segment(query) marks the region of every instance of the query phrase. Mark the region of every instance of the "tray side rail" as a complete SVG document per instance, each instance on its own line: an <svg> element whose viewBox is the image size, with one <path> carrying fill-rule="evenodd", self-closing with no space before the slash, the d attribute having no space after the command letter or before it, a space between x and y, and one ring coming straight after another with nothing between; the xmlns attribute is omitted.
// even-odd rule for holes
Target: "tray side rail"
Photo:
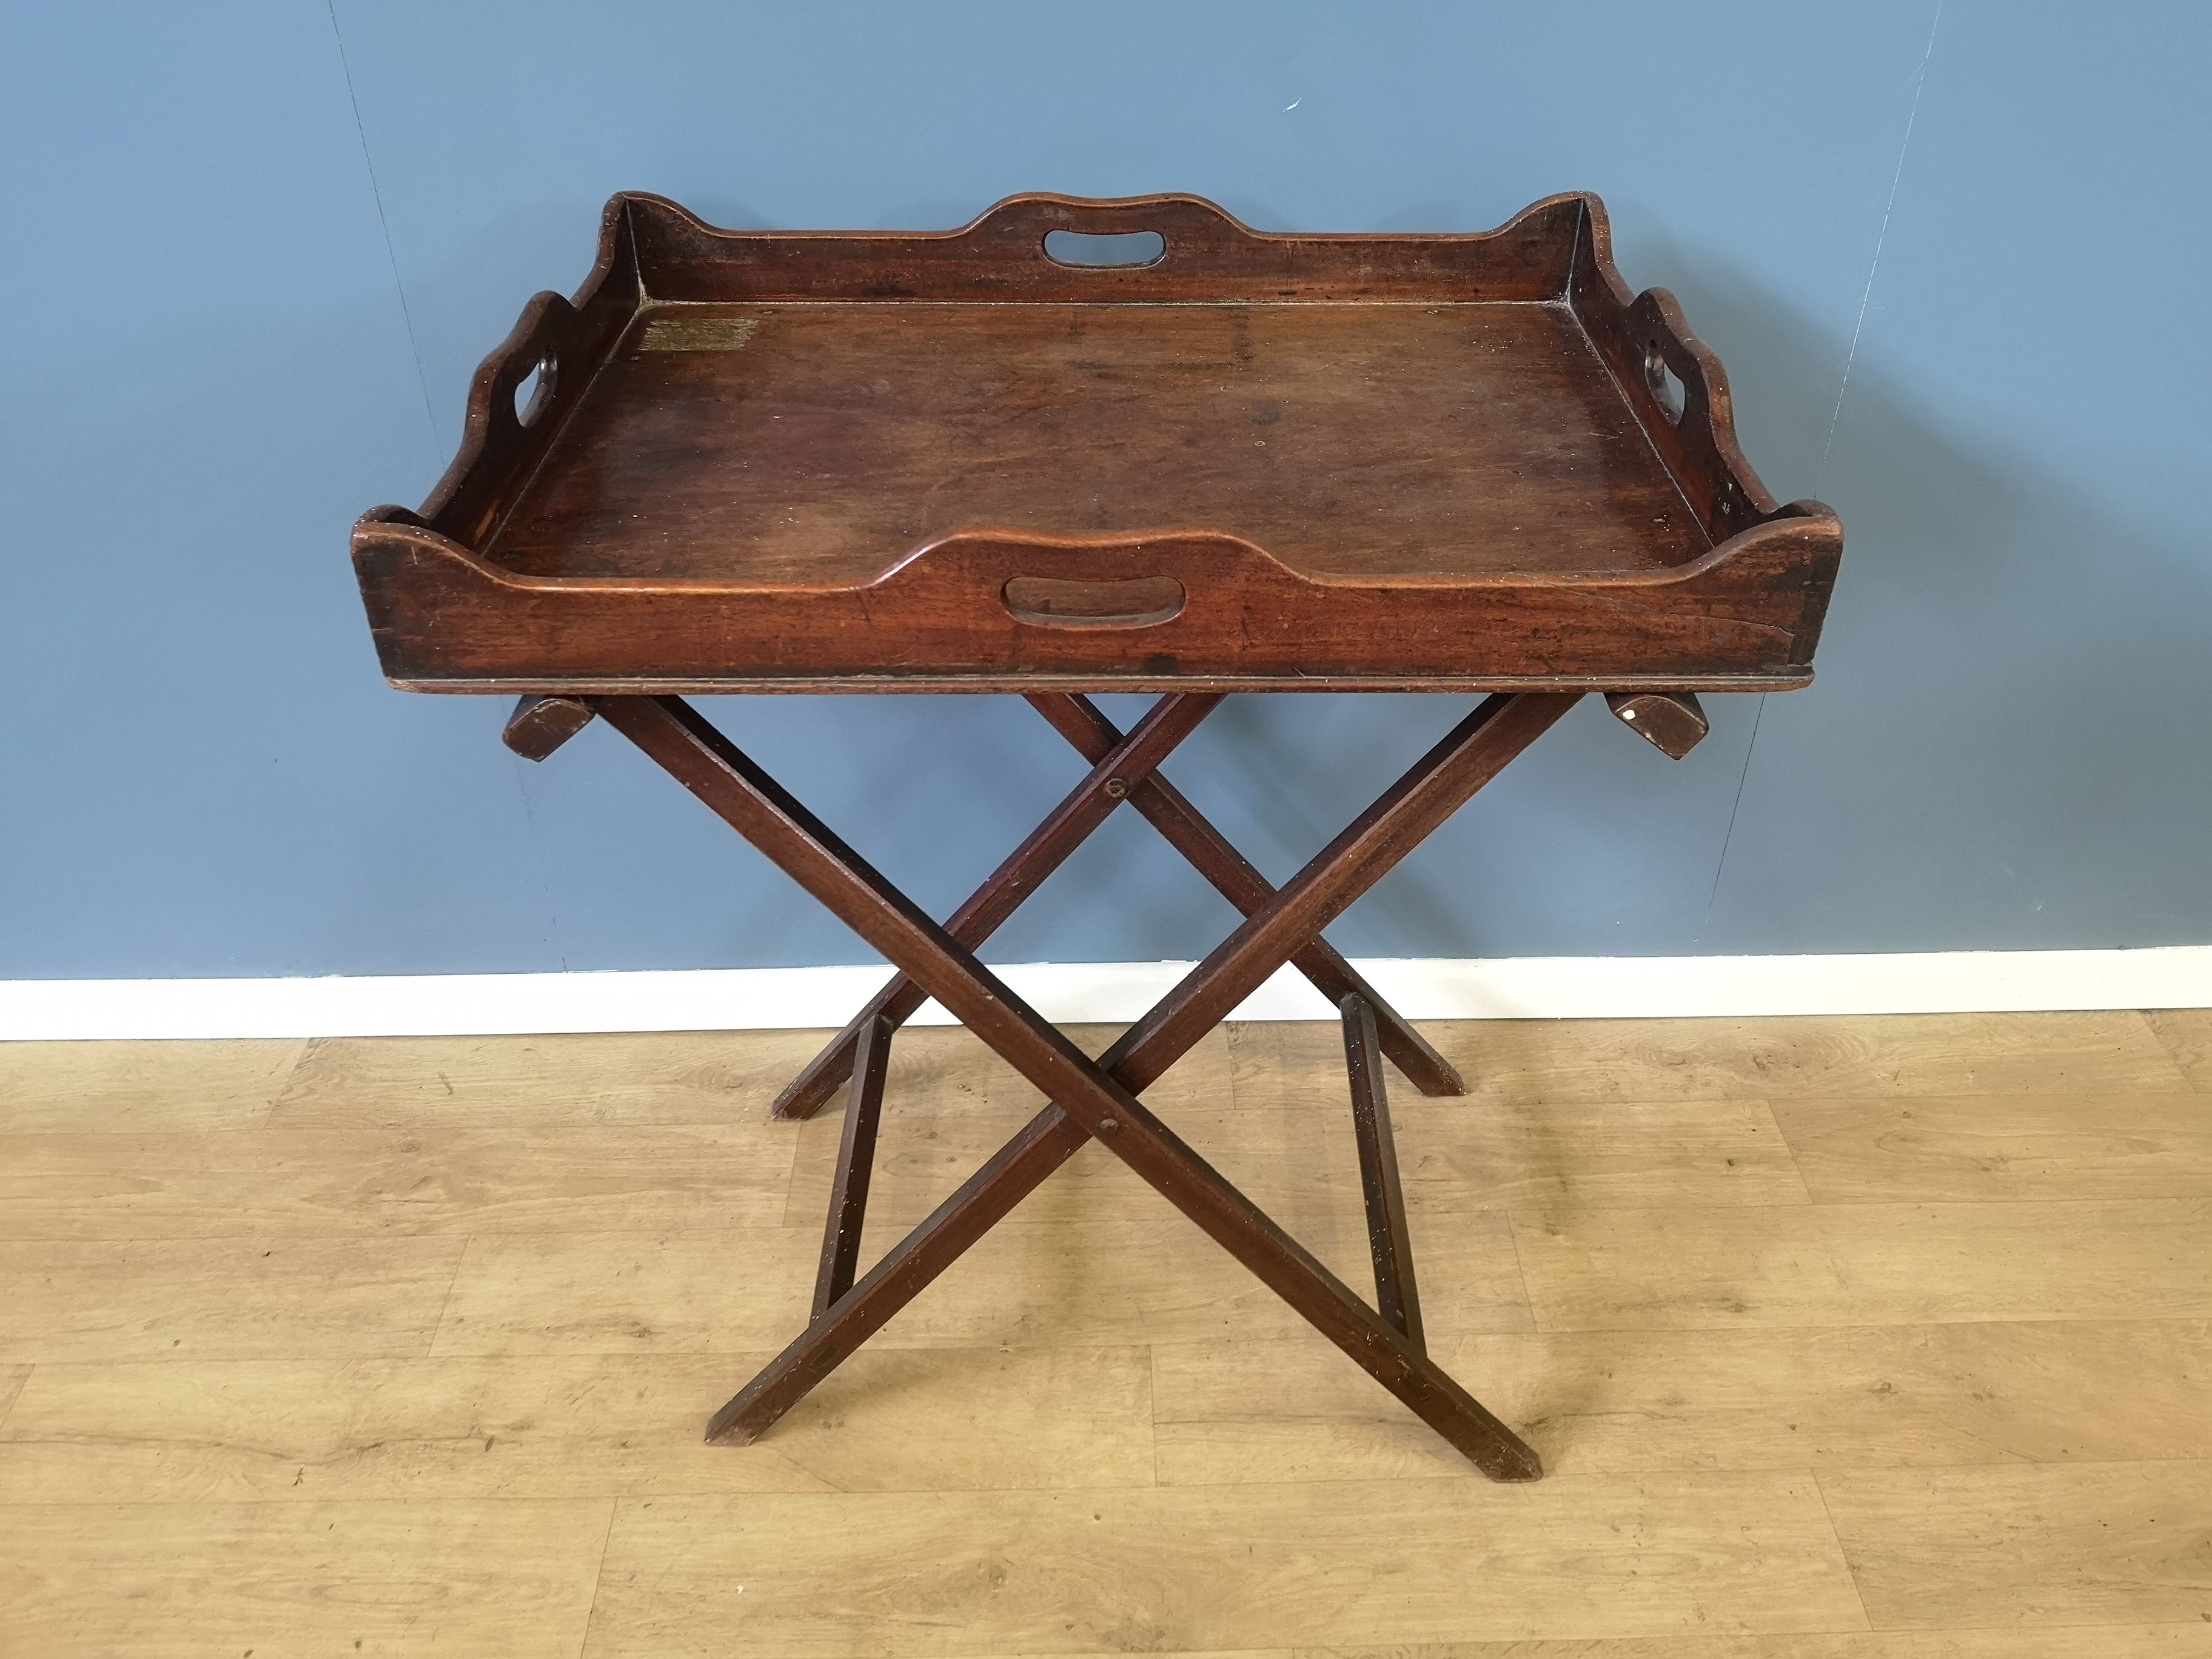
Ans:
<svg viewBox="0 0 2212 1659"><path fill-rule="evenodd" d="M1588 198L1571 193L1540 200L1492 231L1459 234L1280 234L1254 230L1204 198L1176 194L1097 200L1036 192L1004 198L962 229L945 232L794 232L718 230L667 198L637 192L626 196L645 291L653 303L892 301L1166 302L1326 301L1559 301L1564 298ZM1097 237L1156 233L1163 243L1158 256L1139 264L1064 264L1048 249L1055 231Z"/></svg>
<svg viewBox="0 0 2212 1659"><path fill-rule="evenodd" d="M626 198L617 197L605 210L596 264L572 300L549 290L532 296L507 338L482 362L471 381L462 441L453 463L417 512L381 508L368 519L429 529L472 551L484 549L552 447L640 307L641 289L635 241Z"/></svg>
<svg viewBox="0 0 2212 1659"><path fill-rule="evenodd" d="M1632 293L1613 262L1608 221L1601 201L1583 197L1584 218L1574 252L1566 292L1568 304L1709 540L1718 551L1757 530L1765 568L1743 574L1756 585L1791 588L1797 614L1792 664L1808 666L1820 635L1841 553L1843 526L1832 509L1815 500L1777 502L1744 454L1736 435L1728 376L1716 353L1692 331L1675 298L1662 288Z"/></svg>
<svg viewBox="0 0 2212 1659"><path fill-rule="evenodd" d="M1570 307L1711 542L1717 544L1783 511L1744 456L1735 436L1729 380L1717 356L1691 331L1674 295L1658 287L1633 294L1613 262L1608 222L1601 202L1588 197L1566 293Z"/></svg>

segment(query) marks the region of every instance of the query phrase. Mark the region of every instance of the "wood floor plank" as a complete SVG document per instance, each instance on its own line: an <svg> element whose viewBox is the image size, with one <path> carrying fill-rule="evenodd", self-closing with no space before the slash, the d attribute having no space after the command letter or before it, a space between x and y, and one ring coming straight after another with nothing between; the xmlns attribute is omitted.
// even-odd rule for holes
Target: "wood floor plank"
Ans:
<svg viewBox="0 0 2212 1659"><path fill-rule="evenodd" d="M623 1500L611 1536L586 1652L590 1659L686 1651L690 1646L801 1656L1214 1649L1355 1640L1385 1643L1662 1633L1695 1626L1720 1631L1864 1627L1816 1488L1803 1474L1647 1478L1565 1477L1508 1489L1480 1482L1381 1482L1014 1494Z"/></svg>
<svg viewBox="0 0 2212 1659"><path fill-rule="evenodd" d="M1565 1204L1595 1206L1686 1202L1725 1206L1806 1203L1810 1198L1765 1100L1564 1103L1534 1107L1423 1097L1401 1089L1390 1100L1405 1193L1411 1209L1462 1210Z"/></svg>
<svg viewBox="0 0 2212 1659"><path fill-rule="evenodd" d="M1850 1202L2212 1197L2212 1108L2199 1095L2106 1095L1923 1097L1908 1100L1784 1100L1773 1106L1781 1130L1816 1202Z"/></svg>
<svg viewBox="0 0 2212 1659"><path fill-rule="evenodd" d="M459 1237L362 1240L256 1239L0 1243L0 1362L421 1354L426 1351L463 1249Z"/></svg>
<svg viewBox="0 0 2212 1659"><path fill-rule="evenodd" d="M2070 1466L2008 1466L1915 1471L1839 1471L1823 1474L1819 1480L1875 1628L2176 1623L2212 1614L2212 1463L2173 1462Z"/></svg>
<svg viewBox="0 0 2212 1659"><path fill-rule="evenodd" d="M1467 1079L1472 1102L1538 1106L1567 1102L1872 1097L1920 1095L2183 1092L2189 1085L2178 1063L2138 1013L2114 1012L1639 1020L1443 1022L1422 1027ZM1326 1086L1337 1037L1333 1026L1316 1021L1232 1026L1231 1054L1239 1102L1279 1101Z"/></svg>
<svg viewBox="0 0 2212 1659"><path fill-rule="evenodd" d="M1280 1220L1321 1212L1357 1213L1362 1202L1348 1107L1328 1116L1311 1112L1251 1113L1231 1109L1185 1106L1164 1114L1170 1127L1252 1200ZM921 1220L1018 1130L1029 1115L887 1113L881 1126L868 1201L868 1223L885 1243ZM1053 1176L1049 1192L1015 1210L1006 1225L1057 1224L1072 1208L1091 1218L1147 1221L1171 1212L1166 1200L1095 1141L1081 1149ZM840 1142L842 1120L827 1115L795 1128L799 1146L785 1221L794 1226L819 1227L826 1212Z"/></svg>
<svg viewBox="0 0 2212 1659"><path fill-rule="evenodd" d="M536 1659L575 1653L582 1639L611 1504L604 1499L567 1503L419 1503L403 1504L67 1504L19 1506L0 1513L10 1540L0 1555L0 1631L5 1652L49 1659L235 1659L349 1655L469 1655L473 1659Z"/></svg>
<svg viewBox="0 0 2212 1659"><path fill-rule="evenodd" d="M819 1242L812 1233L795 1228L644 1234L478 1236L471 1241L433 1350L438 1355L743 1351L781 1346L805 1327ZM1178 1213L1144 1223L1070 1216L1060 1225L996 1229L871 1340L883 1346L1109 1346L1303 1330L1300 1317ZM1425 1285L1434 1285L1431 1328L1438 1334L1532 1328L1505 1217L1487 1212L1417 1230ZM1299 1232L1306 1243L1355 1273L1367 1261L1363 1223L1307 1217Z"/></svg>
<svg viewBox="0 0 2212 1659"><path fill-rule="evenodd" d="M1564 1330L1902 1324L1990 1320L2212 1319L2212 1199L2123 1201L1820 1205L1808 1207L1585 1209L1515 1213L1515 1236L1539 1329Z"/></svg>
<svg viewBox="0 0 2212 1659"><path fill-rule="evenodd" d="M430 1352L438 1356L678 1352L732 1353L778 1349L805 1328L819 1242L796 1229L754 1228L710 1231L489 1236L472 1238L457 1272Z"/></svg>
<svg viewBox="0 0 2212 1659"><path fill-rule="evenodd" d="M2155 1010L2146 1016L2148 1024L2195 1089L2212 1093L2212 1009Z"/></svg>
<svg viewBox="0 0 2212 1659"><path fill-rule="evenodd" d="M2212 1622L2192 1622L2021 1630L2018 1628L1735 1637L1709 1634L1616 1640L1436 1644L1386 1648L1304 1648L1293 1650L1292 1659L2201 1659L2212 1653Z"/></svg>
<svg viewBox="0 0 2212 1659"><path fill-rule="evenodd" d="M981 1115L1025 1120L1041 1109L1044 1098L1035 1087L973 1034L960 1027L904 1026L895 1035L884 1100L886 1120L907 1113L933 1116ZM1142 1098L1159 1112L1171 1114L1182 1109L1219 1110L1232 1101L1228 1034L1225 1027L1211 1032L1143 1091ZM1073 1024L1060 1029L1085 1054L1101 1054L1121 1033L1120 1025ZM823 1117L835 1117L844 1105L842 1094L823 1109Z"/></svg>
<svg viewBox="0 0 2212 1659"><path fill-rule="evenodd" d="M1392 1093L1432 1352L1547 1457L1536 1487L1492 1486L1100 1148L1090 1147L754 1447L704 1447L702 1419L805 1326L836 1125L771 1124L766 1105L825 1032L325 1042L0 1046L0 1653L401 1652L767 1652L954 1658L1171 1649L1224 1659L2212 1659L2212 1012L1858 1020L1472 1023L1428 1028L1474 1085L1467 1099ZM1218 1032L1146 1097L1364 1296L1370 1284L1338 1032L1320 1022ZM929 1027L895 1044L869 1259L1036 1108L1036 1092L963 1030ZM586 1638L584 1609L610 1536L608 1591Z"/></svg>
<svg viewBox="0 0 2212 1659"><path fill-rule="evenodd" d="M1424 1099L1403 1087L1390 1100L1408 1209L1455 1212L1543 1202L1771 1204L1809 1202L1804 1184L1764 1101L1603 1103L1532 1109ZM1179 1107L1163 1109L1171 1127L1269 1212L1283 1219L1322 1212L1359 1214L1362 1198L1348 1098L1322 1106L1297 1103L1278 1109ZM960 1112L885 1114L870 1195L870 1218L885 1225L917 1222L1012 1133L1024 1118ZM1095 1144L1072 1158L1059 1178L1086 1184L1089 1212L1136 1219L1158 1214L1163 1201ZM817 1225L827 1205L842 1124L827 1115L801 1127L787 1221ZM1024 1206L1011 1220L1018 1226L1041 1212Z"/></svg>
<svg viewBox="0 0 2212 1659"><path fill-rule="evenodd" d="M1802 1330L1603 1332L1468 1337L1431 1350L1447 1370L1539 1449L1547 1470L1559 1474L1814 1468L2212 1458L2212 1323L2172 1322L1993 1323ZM1153 1349L1158 1477L1166 1485L1476 1475L1465 1462L1317 1337L1271 1343L1160 1344Z"/></svg>
<svg viewBox="0 0 2212 1659"><path fill-rule="evenodd" d="M264 1123L307 1044L298 1041L247 1042L140 1041L137 1042L0 1042L0 1133L46 1131L127 1132L240 1129Z"/></svg>
<svg viewBox="0 0 2212 1659"><path fill-rule="evenodd" d="M783 1084L830 1034L793 1030L324 1040L313 1044L271 1113L270 1127L297 1129L459 1124L489 1130L582 1125L735 1123L760 1117Z"/></svg>
<svg viewBox="0 0 2212 1659"><path fill-rule="evenodd" d="M753 1446L707 1446L705 1419L773 1356L769 1352L428 1360L249 1361L41 1365L14 1416L0 1424L0 1502L345 1501L410 1498L564 1498L592 1496L1151 1485L1153 1473L1148 1352L1144 1349L884 1350L864 1348Z"/></svg>
<svg viewBox="0 0 2212 1659"><path fill-rule="evenodd" d="M576 1231L780 1221L787 1206L796 1135L791 1125L769 1125L757 1117L732 1126L601 1125L489 1130L460 1124L157 1134L26 1133L0 1136L0 1239L373 1236L437 1232Z"/></svg>
<svg viewBox="0 0 2212 1659"><path fill-rule="evenodd" d="M482 1129L585 1124L733 1124L762 1120L776 1095L833 1034L826 1030L776 1030L477 1037L325 1040L312 1045L270 1119L270 1127L295 1128L459 1123ZM1035 1090L969 1033L957 1026L904 1029L895 1042L887 1101L1024 1114L1036 1110ZM1227 1095L1227 1038L1215 1032L1146 1096L1165 1103ZM1111 1028L1073 1026L1068 1035L1095 1053L1115 1035Z"/></svg>

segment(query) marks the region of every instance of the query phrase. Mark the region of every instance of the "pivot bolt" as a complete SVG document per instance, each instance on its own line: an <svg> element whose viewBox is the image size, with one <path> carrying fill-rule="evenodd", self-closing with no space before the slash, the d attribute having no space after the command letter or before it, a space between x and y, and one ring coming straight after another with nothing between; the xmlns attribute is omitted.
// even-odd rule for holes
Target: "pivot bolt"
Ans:
<svg viewBox="0 0 2212 1659"><path fill-rule="evenodd" d="M1101 1120L1098 1127L1101 1134L1111 1134L1118 1132L1120 1126L1116 1118L1109 1116Z"/></svg>
<svg viewBox="0 0 2212 1659"><path fill-rule="evenodd" d="M1118 776L1109 777L1103 786L1103 792L1109 799L1119 799L1125 798L1128 793L1128 785L1125 780Z"/></svg>

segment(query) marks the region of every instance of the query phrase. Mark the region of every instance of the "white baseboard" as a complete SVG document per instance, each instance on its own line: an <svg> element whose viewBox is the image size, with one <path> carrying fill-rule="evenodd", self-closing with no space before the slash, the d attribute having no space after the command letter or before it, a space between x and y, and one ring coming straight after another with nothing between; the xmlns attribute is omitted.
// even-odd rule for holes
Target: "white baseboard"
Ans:
<svg viewBox="0 0 2212 1659"><path fill-rule="evenodd" d="M886 968L864 967L328 978L0 981L0 1040L252 1038L835 1027L842 1024L886 979ZM1830 956L1364 960L1356 964L1383 995L1413 1019L1658 1018L2212 1007L2212 945L2147 949ZM1018 994L1057 1024L1133 1021L1191 967L1188 963L1010 964L996 969ZM1248 1000L1234 1017L1251 1020L1328 1019L1334 1011L1287 968ZM951 1023L933 1001L920 1023Z"/></svg>

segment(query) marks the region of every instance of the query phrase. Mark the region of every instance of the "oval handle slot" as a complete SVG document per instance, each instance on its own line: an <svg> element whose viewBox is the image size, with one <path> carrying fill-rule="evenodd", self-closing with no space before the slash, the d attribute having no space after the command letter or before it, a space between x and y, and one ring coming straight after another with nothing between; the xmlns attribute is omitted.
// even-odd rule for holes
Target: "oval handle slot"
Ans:
<svg viewBox="0 0 2212 1659"><path fill-rule="evenodd" d="M1646 347L1644 368L1647 384L1662 412L1669 421L1679 424L1686 410L1686 395L1683 382L1667 362L1656 341Z"/></svg>
<svg viewBox="0 0 2212 1659"><path fill-rule="evenodd" d="M1187 593L1182 583L1171 576L1157 575L1113 580L1088 580L1038 577L1015 577L1006 581L1001 593L1006 611L1017 622L1036 626L1077 629L1135 629L1157 625L1174 619L1183 608Z"/></svg>
<svg viewBox="0 0 2212 1659"><path fill-rule="evenodd" d="M534 425L550 402L555 385L556 364L550 356L540 357L516 384L511 397L517 422L525 428Z"/></svg>
<svg viewBox="0 0 2212 1659"><path fill-rule="evenodd" d="M1124 268L1153 264L1165 256L1164 236L1155 231L1101 234L1055 229L1045 235L1043 247L1048 258L1058 264L1081 268Z"/></svg>

